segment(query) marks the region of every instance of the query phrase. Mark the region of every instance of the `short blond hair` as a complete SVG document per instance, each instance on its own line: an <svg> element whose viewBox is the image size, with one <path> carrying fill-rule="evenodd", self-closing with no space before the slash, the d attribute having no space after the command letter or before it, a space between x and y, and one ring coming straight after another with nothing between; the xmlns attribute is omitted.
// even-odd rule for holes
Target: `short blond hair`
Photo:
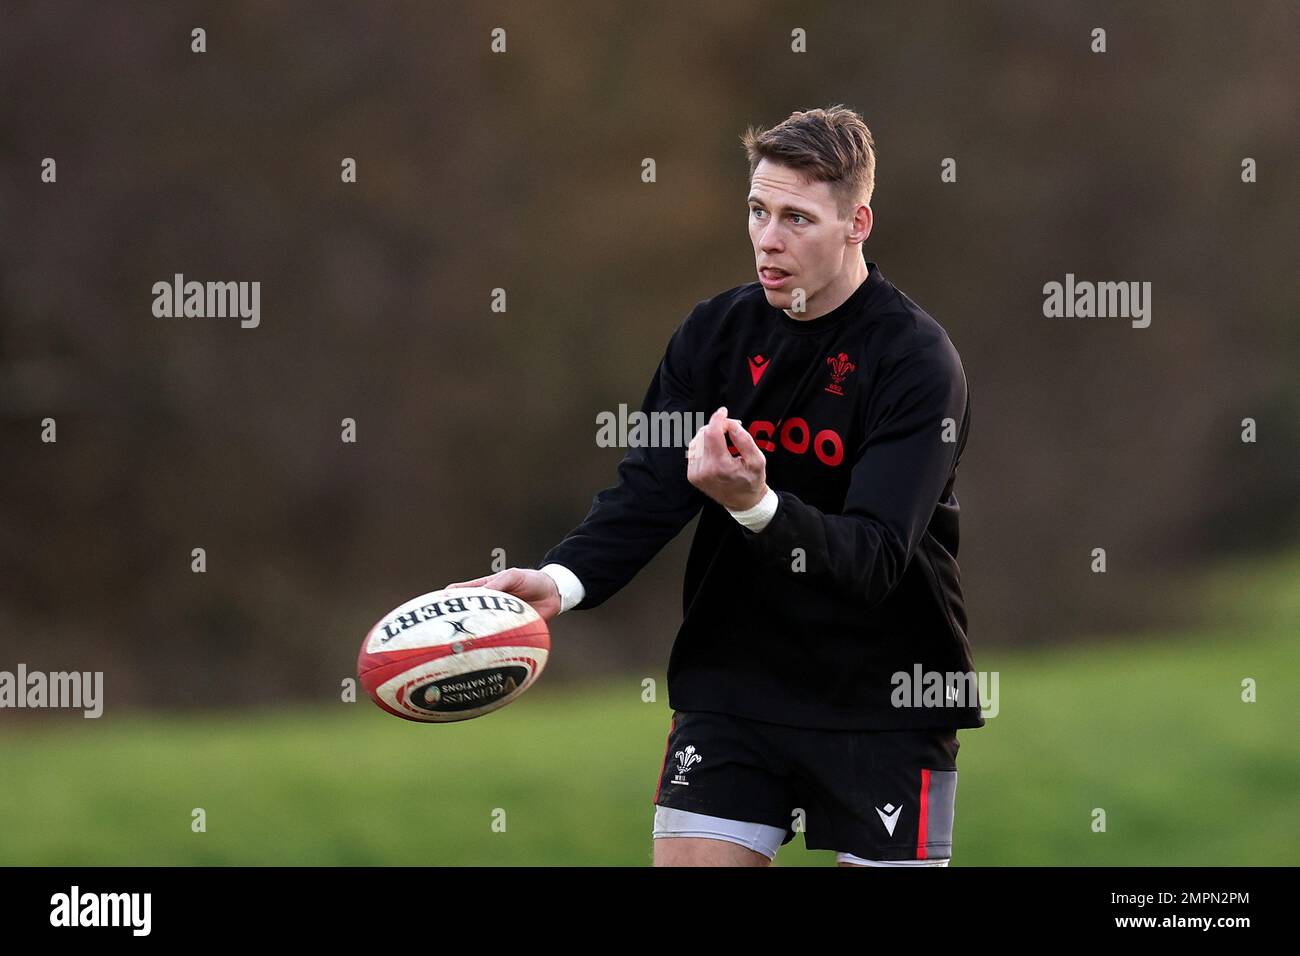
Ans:
<svg viewBox="0 0 1300 956"><path fill-rule="evenodd" d="M844 220L858 204L870 204L874 192L876 157L873 135L858 113L841 104L828 108L794 112L785 121L767 130L750 127L740 138L750 163L750 181L760 161L764 159L799 170L810 180L829 183L836 200L839 217Z"/></svg>

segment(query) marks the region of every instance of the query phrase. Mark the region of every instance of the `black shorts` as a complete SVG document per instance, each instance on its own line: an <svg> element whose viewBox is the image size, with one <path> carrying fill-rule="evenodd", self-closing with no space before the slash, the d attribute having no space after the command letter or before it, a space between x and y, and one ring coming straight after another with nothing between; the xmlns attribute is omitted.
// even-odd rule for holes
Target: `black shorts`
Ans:
<svg viewBox="0 0 1300 956"><path fill-rule="evenodd" d="M872 861L933 861L950 859L957 775L956 758L959 747L955 729L856 731L796 728L716 713L679 711L674 714L654 803L661 807L783 829L782 846L803 831L807 848L832 850Z"/></svg>

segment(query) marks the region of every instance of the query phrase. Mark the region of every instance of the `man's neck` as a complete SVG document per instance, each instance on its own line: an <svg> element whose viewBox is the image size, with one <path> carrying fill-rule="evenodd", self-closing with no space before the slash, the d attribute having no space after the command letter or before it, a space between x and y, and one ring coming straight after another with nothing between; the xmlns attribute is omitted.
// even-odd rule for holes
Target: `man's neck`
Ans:
<svg viewBox="0 0 1300 956"><path fill-rule="evenodd" d="M861 285L870 274L864 258L859 257L855 267L848 273L842 273L836 281L822 291L815 306L801 313L793 313L788 310L783 310L789 317L798 321L810 321L832 312L846 301Z"/></svg>

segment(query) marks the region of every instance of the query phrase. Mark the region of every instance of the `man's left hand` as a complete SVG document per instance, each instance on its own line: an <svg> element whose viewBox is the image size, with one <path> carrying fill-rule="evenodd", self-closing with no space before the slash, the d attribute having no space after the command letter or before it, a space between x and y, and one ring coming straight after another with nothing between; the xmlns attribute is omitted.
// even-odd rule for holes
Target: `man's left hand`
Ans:
<svg viewBox="0 0 1300 956"><path fill-rule="evenodd" d="M687 450L687 477L690 482L711 498L730 510L741 511L754 507L762 500L768 490L765 479L765 457L741 422L727 417L727 410L724 405L715 411L708 422L692 439ZM740 455L733 455L726 444L728 434Z"/></svg>

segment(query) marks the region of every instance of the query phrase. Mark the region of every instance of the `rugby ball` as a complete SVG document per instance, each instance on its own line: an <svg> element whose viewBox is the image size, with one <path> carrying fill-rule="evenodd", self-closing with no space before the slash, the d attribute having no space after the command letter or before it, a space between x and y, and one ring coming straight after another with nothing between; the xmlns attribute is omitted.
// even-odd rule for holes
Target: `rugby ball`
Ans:
<svg viewBox="0 0 1300 956"><path fill-rule="evenodd" d="M380 708L399 717L419 722L453 722L477 717L501 708L522 694L541 674L549 653L549 628L529 603L504 592L480 586L438 590L412 599L382 617L364 638L356 666L362 686Z"/></svg>

